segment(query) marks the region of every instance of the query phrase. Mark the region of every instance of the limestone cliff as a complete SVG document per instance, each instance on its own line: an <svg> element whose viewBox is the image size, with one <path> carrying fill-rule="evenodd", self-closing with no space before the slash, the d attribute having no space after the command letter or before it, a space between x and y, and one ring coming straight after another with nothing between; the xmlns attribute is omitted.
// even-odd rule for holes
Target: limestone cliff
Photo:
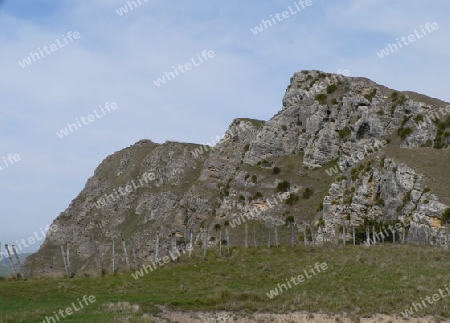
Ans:
<svg viewBox="0 0 450 323"><path fill-rule="evenodd" d="M283 226L287 215L294 216L299 234L306 225L317 228L316 242L333 240L335 234L334 225L348 221L353 226L364 226L365 220L392 221L408 218L411 222L407 239L413 243L432 243L441 226L441 218L450 203L440 187L448 187L448 162L438 174L430 172L429 178L415 167L422 167L411 159L410 165L400 154L406 151L421 154L432 164L431 152L439 151L439 160L448 160L450 140L450 107L444 102L411 92L397 92L363 78L353 78L313 71L302 71L294 74L283 98L281 110L269 120L235 119L220 142L213 147L174 142L159 144L144 140L109 156L99 165L83 190L54 221L59 230L49 233L39 251L25 260L26 275L54 274L63 272L60 246L70 244L72 270L78 274L104 268L107 272L111 266L112 240L120 247L123 240L129 245L128 256L140 262L153 259L157 250L160 256L166 254L173 242L189 242L191 235L195 246L201 247L207 232L209 246L216 245L218 238L213 224L224 225L243 214L250 214L256 207L263 215L262 223L267 226ZM243 243L242 228L232 228L234 246ZM279 192L288 192L288 200L271 204ZM117 264L123 264L123 254L117 256ZM160 243L156 248L156 235Z"/></svg>

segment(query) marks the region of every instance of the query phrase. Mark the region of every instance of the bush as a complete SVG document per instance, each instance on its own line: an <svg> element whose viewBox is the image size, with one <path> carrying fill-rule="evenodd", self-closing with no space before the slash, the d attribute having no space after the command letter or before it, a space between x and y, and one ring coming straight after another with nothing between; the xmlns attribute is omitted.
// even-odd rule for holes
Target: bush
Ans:
<svg viewBox="0 0 450 323"><path fill-rule="evenodd" d="M337 104L338 103L336 98L333 98L331 101L332 104Z"/></svg>
<svg viewBox="0 0 450 323"><path fill-rule="evenodd" d="M278 174L280 173L281 169L278 167L274 167L273 170L273 174L277 175Z"/></svg>
<svg viewBox="0 0 450 323"><path fill-rule="evenodd" d="M374 97L377 92L377 91L378 90L374 89L369 93L371 94L368 94L364 95L365 98L371 102L372 102L373 97Z"/></svg>
<svg viewBox="0 0 450 323"><path fill-rule="evenodd" d="M397 134L402 140L406 139L406 137L410 135L413 131L410 127L406 127L406 128L401 127L397 130Z"/></svg>
<svg viewBox="0 0 450 323"><path fill-rule="evenodd" d="M285 203L291 206L292 206L299 200L299 196L295 194L290 194L288 198L286 199Z"/></svg>
<svg viewBox="0 0 450 323"><path fill-rule="evenodd" d="M260 192L256 192L254 196L253 195L253 199L255 199L255 200L263 197L262 193Z"/></svg>
<svg viewBox="0 0 450 323"><path fill-rule="evenodd" d="M441 219L441 223L444 224L448 222L449 219L450 221L450 208L447 208L442 215Z"/></svg>
<svg viewBox="0 0 450 323"><path fill-rule="evenodd" d="M421 122L425 121L424 120L423 116L422 114L418 114L414 119L414 120L416 123Z"/></svg>
<svg viewBox="0 0 450 323"><path fill-rule="evenodd" d="M293 216L288 216L285 221L285 223L288 227L288 225L295 222L295 220Z"/></svg>
<svg viewBox="0 0 450 323"><path fill-rule="evenodd" d="M323 209L323 202L317 206L316 210L317 212L321 212Z"/></svg>
<svg viewBox="0 0 450 323"><path fill-rule="evenodd" d="M252 175L251 179L253 183L256 183L257 181L257 176L256 175Z"/></svg>
<svg viewBox="0 0 450 323"><path fill-rule="evenodd" d="M319 102L321 104L322 104L326 103L327 97L327 95L325 94L318 94L315 96L315 100Z"/></svg>
<svg viewBox="0 0 450 323"><path fill-rule="evenodd" d="M284 181L279 183L278 182L277 188L277 192L281 193L288 192L290 189L290 183L286 181Z"/></svg>
<svg viewBox="0 0 450 323"><path fill-rule="evenodd" d="M409 121L411 117L409 116L404 116L404 117L401 123L401 127L402 127Z"/></svg>
<svg viewBox="0 0 450 323"><path fill-rule="evenodd" d="M244 150L245 152L249 150L250 144L246 144L244 147Z"/></svg>
<svg viewBox="0 0 450 323"><path fill-rule="evenodd" d="M336 91L337 90L337 86L334 84L330 84L332 85L327 86L327 93L330 94Z"/></svg>
<svg viewBox="0 0 450 323"><path fill-rule="evenodd" d="M351 135L351 131L349 127L345 126L347 127L345 127L341 130L339 132L339 136L341 139L345 139L349 137Z"/></svg>
<svg viewBox="0 0 450 323"><path fill-rule="evenodd" d="M287 130L287 126L286 125L282 125L281 127L283 131L286 131Z"/></svg>
<svg viewBox="0 0 450 323"><path fill-rule="evenodd" d="M314 192L313 189L309 188L306 188L305 192L302 195L303 199L308 199L312 196Z"/></svg>

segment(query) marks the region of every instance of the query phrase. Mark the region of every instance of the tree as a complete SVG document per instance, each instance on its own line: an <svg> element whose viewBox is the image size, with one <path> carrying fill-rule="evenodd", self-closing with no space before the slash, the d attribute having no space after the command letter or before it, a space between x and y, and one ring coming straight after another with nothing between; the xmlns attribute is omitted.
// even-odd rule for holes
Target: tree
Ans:
<svg viewBox="0 0 450 323"><path fill-rule="evenodd" d="M288 216L286 219L286 225L291 227L291 247L294 248L294 224L295 220L293 216Z"/></svg>
<svg viewBox="0 0 450 323"><path fill-rule="evenodd" d="M219 242L220 256L222 256L222 239L221 235L222 237L221 225L218 223L214 225L214 229L216 232L219 231Z"/></svg>
<svg viewBox="0 0 450 323"><path fill-rule="evenodd" d="M230 257L230 246L229 229L229 222L227 221L225 221L224 226L225 226L226 234L227 244L228 254Z"/></svg>
<svg viewBox="0 0 450 323"><path fill-rule="evenodd" d="M284 181L277 184L277 192L281 193L288 192L290 189L290 183L286 181Z"/></svg>
<svg viewBox="0 0 450 323"><path fill-rule="evenodd" d="M447 208L442 215L441 220L442 225L446 224L450 218L450 208Z"/></svg>

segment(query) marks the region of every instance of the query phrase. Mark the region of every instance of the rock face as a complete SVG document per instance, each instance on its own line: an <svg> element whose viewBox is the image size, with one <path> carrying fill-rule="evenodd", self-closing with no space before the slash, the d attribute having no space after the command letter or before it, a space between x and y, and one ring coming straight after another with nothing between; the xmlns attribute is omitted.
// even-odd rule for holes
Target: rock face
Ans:
<svg viewBox="0 0 450 323"><path fill-rule="evenodd" d="M442 230L440 218L448 207L439 201L432 188L424 187L424 176L416 172L411 165L400 163L384 152L384 147L439 149L449 152L450 138L450 107L444 102L409 92L399 93L366 79L327 74L317 71L302 71L294 74L283 98L283 108L271 120L235 119L222 139L213 147L173 142L159 144L144 140L109 156L100 164L82 191L54 221L58 231L49 232L39 251L25 260L25 272L27 276L60 274L63 270L60 246L70 244L72 270L78 274L111 267L112 241L122 246L122 238L128 246L128 257L133 261L149 261L167 254L174 243L191 241L200 248L207 236L209 246L215 245L218 239L214 224L224 225L242 214L251 214L256 208L268 226L284 225L287 215L293 216L299 233L307 224L318 229L316 241L332 241L336 236L335 226L347 222L352 226L362 228L370 221L409 221L407 240L412 243L434 243ZM286 201L272 203L280 192L285 192ZM118 262L123 261L124 255L118 255ZM443 170L443 177L448 176L448 170Z"/></svg>

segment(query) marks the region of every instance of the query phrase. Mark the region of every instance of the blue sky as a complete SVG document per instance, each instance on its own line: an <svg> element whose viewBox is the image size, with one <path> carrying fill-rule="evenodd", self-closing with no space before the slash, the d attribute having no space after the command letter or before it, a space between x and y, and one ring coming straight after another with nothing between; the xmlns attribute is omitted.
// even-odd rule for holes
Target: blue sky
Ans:
<svg viewBox="0 0 450 323"><path fill-rule="evenodd" d="M237 117L268 119L280 110L283 95L293 73L305 69L316 69L331 73L347 69L351 76L364 76L394 89L415 91L450 102L448 89L450 34L446 13L450 12L450 3L445 1L401 0L396 1L366 0L312 0L312 5L256 35L249 30L271 16L291 8L297 0L221 1L149 1L121 16L115 10L128 4L122 0L80 0L69 4L46 0L22 1L3 0L0 4L0 104L2 115L0 119L0 162L10 154L20 154L21 160L0 171L0 242L11 244L20 239L27 239L51 222L65 209L81 190L100 162L109 155L144 138L161 143L167 140L202 143L223 134L232 120ZM381 60L376 53L400 37L409 35L427 22L436 22L440 28ZM214 50L215 57L159 87L152 82L176 65L188 63L204 50ZM119 108L60 139L55 133L82 116L86 117L107 102L116 102ZM18 63L40 47L49 46L71 31L78 31L81 37L23 68ZM37 243L29 249L38 249Z"/></svg>

